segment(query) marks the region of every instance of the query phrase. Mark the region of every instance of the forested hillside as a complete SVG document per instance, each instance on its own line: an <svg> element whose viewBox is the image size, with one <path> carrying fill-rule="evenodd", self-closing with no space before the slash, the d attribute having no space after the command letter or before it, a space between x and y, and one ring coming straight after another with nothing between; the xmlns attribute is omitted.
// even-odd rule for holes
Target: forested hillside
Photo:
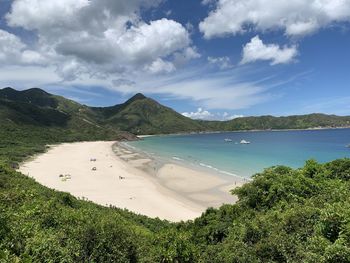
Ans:
<svg viewBox="0 0 350 263"><path fill-rule="evenodd" d="M91 108L96 112L102 113L103 119L103 123L107 124L122 130L137 134L164 134L184 132L197 132L205 130L207 129L197 121L187 118L171 109L160 104L154 100L146 97L141 94L137 94L123 104L122 104L111 107L99 108Z"/></svg>
<svg viewBox="0 0 350 263"><path fill-rule="evenodd" d="M137 94L123 104L103 108L89 107L59 96L52 95L40 89L35 88L23 91L18 91L11 88L0 89L0 117L1 119L10 121L18 125L30 125L37 126L54 127L68 131L78 136L77 130L81 130L82 133L89 131L87 135L103 138L100 134L107 135L105 139L121 138L127 134L120 131L124 131L136 134L147 134L174 133L188 131L193 131L198 132L206 129L196 121L185 117L171 109L162 105L155 101L140 94ZM130 140L132 137L125 136Z"/></svg>
<svg viewBox="0 0 350 263"><path fill-rule="evenodd" d="M248 117L244 117L238 118L228 121L222 122L218 121L214 122L201 121L199 122L208 129L215 130L229 131L242 130L259 130L282 129L298 129L321 128L348 127L350 127L350 116L341 116L321 114L309 114L307 115L299 115L280 117L268 116Z"/></svg>
<svg viewBox="0 0 350 263"><path fill-rule="evenodd" d="M133 139L126 133L120 133L124 131L134 134L163 134L189 132L225 131L246 130L291 129L350 127L350 117L320 114L301 115L282 117L267 116L238 118L228 121L207 121L193 120L184 116L169 108L160 104L154 100L138 93L124 103L109 107L90 107L59 96L53 95L36 88L23 91L18 91L11 88L0 89L0 118L5 121L9 121L18 125L29 125L62 129L71 134L72 139L86 139L90 136L94 138L102 138L109 139L120 138ZM81 136L77 131L81 130Z"/></svg>

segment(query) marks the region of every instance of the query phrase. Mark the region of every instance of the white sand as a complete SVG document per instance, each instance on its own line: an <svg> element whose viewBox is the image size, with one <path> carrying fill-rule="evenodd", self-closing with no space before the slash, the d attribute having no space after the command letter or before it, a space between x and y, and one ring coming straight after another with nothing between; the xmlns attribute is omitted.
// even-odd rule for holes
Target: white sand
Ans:
<svg viewBox="0 0 350 263"><path fill-rule="evenodd" d="M145 215L175 221L193 219L199 216L210 206L218 206L223 203L233 202L236 200L226 191L233 182L228 182L218 177L173 164L165 165L156 176L152 176L136 168L131 164L124 161L117 157L112 150L113 142L83 142L79 143L62 144L52 147L49 151L22 165L19 170L24 174L32 177L41 184L54 189L71 193L77 197L83 197L102 205L112 205ZM143 159L131 161L137 166L150 161ZM71 178L66 176L62 178L60 174L65 175L69 174ZM91 158L97 158L96 162L90 161ZM96 167L96 171L92 171L92 167ZM119 179L120 175L126 179Z"/></svg>
<svg viewBox="0 0 350 263"><path fill-rule="evenodd" d="M211 207L218 207L225 203L233 203L237 201L236 197L229 194L230 189L235 188L234 183L237 179L236 186L242 185L241 181L234 177L230 178L230 181L221 177L206 173L202 171L193 170L188 168L173 164L166 164L159 170L158 177L161 183L168 188L176 192L184 194L187 193L187 197L198 203L202 203L206 208Z"/></svg>

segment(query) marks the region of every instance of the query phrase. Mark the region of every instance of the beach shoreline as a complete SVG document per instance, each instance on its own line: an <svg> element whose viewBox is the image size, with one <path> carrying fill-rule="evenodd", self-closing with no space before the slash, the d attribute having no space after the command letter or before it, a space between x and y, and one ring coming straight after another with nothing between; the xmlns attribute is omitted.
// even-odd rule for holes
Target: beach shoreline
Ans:
<svg viewBox="0 0 350 263"><path fill-rule="evenodd" d="M207 164L199 162L189 162L180 157L176 156L168 157L161 156L156 153L144 150L136 146L132 145L127 141L118 142L118 147L121 147L125 149L133 152L150 159L154 162L157 163L156 167L168 164L175 164L182 167L185 167L191 170L194 170L223 178L226 180L232 180L232 176L237 182L239 181L243 184L251 181L251 178L239 175L235 173L224 170L221 170L217 168ZM153 137L157 135L152 135ZM149 137L151 136L146 136Z"/></svg>
<svg viewBox="0 0 350 263"><path fill-rule="evenodd" d="M111 205L150 217L157 217L171 221L184 221L194 219L202 214L208 207L218 207L226 203L233 203L237 201L237 197L230 195L229 190L242 185L244 182L241 178L220 176L173 163L163 163L144 155L139 152L130 150L118 142L110 142L100 141L98 142L89 142L67 143L53 146L46 152L30 159L21 165L19 171L33 178L40 183L48 187L61 191L68 192L77 197L87 199L98 204L107 206Z"/></svg>

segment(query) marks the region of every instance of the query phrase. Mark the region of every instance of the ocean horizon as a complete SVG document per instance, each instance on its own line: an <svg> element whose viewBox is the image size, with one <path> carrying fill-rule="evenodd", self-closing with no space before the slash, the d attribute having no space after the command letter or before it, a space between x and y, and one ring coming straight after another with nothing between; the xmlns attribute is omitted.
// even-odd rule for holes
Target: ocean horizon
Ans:
<svg viewBox="0 0 350 263"><path fill-rule="evenodd" d="M150 136L146 137L139 141L127 142L128 145L159 159L170 162L182 163L184 165L206 170L227 175L238 176L245 178L249 178L256 173L260 172L269 167L279 165L285 165L294 168L302 167L306 160L313 159L321 163L327 162L340 158L350 158L350 148L346 147L350 144L350 128L343 129L299 130L250 131L241 131L210 133ZM241 144L242 139L251 142L248 144Z"/></svg>

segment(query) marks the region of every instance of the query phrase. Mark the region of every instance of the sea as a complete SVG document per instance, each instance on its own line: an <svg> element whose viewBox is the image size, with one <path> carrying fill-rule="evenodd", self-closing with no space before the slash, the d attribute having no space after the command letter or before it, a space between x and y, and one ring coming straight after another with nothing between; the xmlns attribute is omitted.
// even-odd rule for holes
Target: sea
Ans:
<svg viewBox="0 0 350 263"><path fill-rule="evenodd" d="M185 165L190 165L228 175L236 175L244 178L248 178L268 167L279 165L285 165L295 168L302 167L306 160L313 159L321 163L327 162L339 158L350 158L350 148L346 146L350 145L350 129L324 129L320 130L266 131L251 131L177 135L155 136L147 137L142 140L126 143L131 147L148 154L154 156L154 158L161 158L170 161L181 162ZM249 144L240 144L242 140L249 141Z"/></svg>

